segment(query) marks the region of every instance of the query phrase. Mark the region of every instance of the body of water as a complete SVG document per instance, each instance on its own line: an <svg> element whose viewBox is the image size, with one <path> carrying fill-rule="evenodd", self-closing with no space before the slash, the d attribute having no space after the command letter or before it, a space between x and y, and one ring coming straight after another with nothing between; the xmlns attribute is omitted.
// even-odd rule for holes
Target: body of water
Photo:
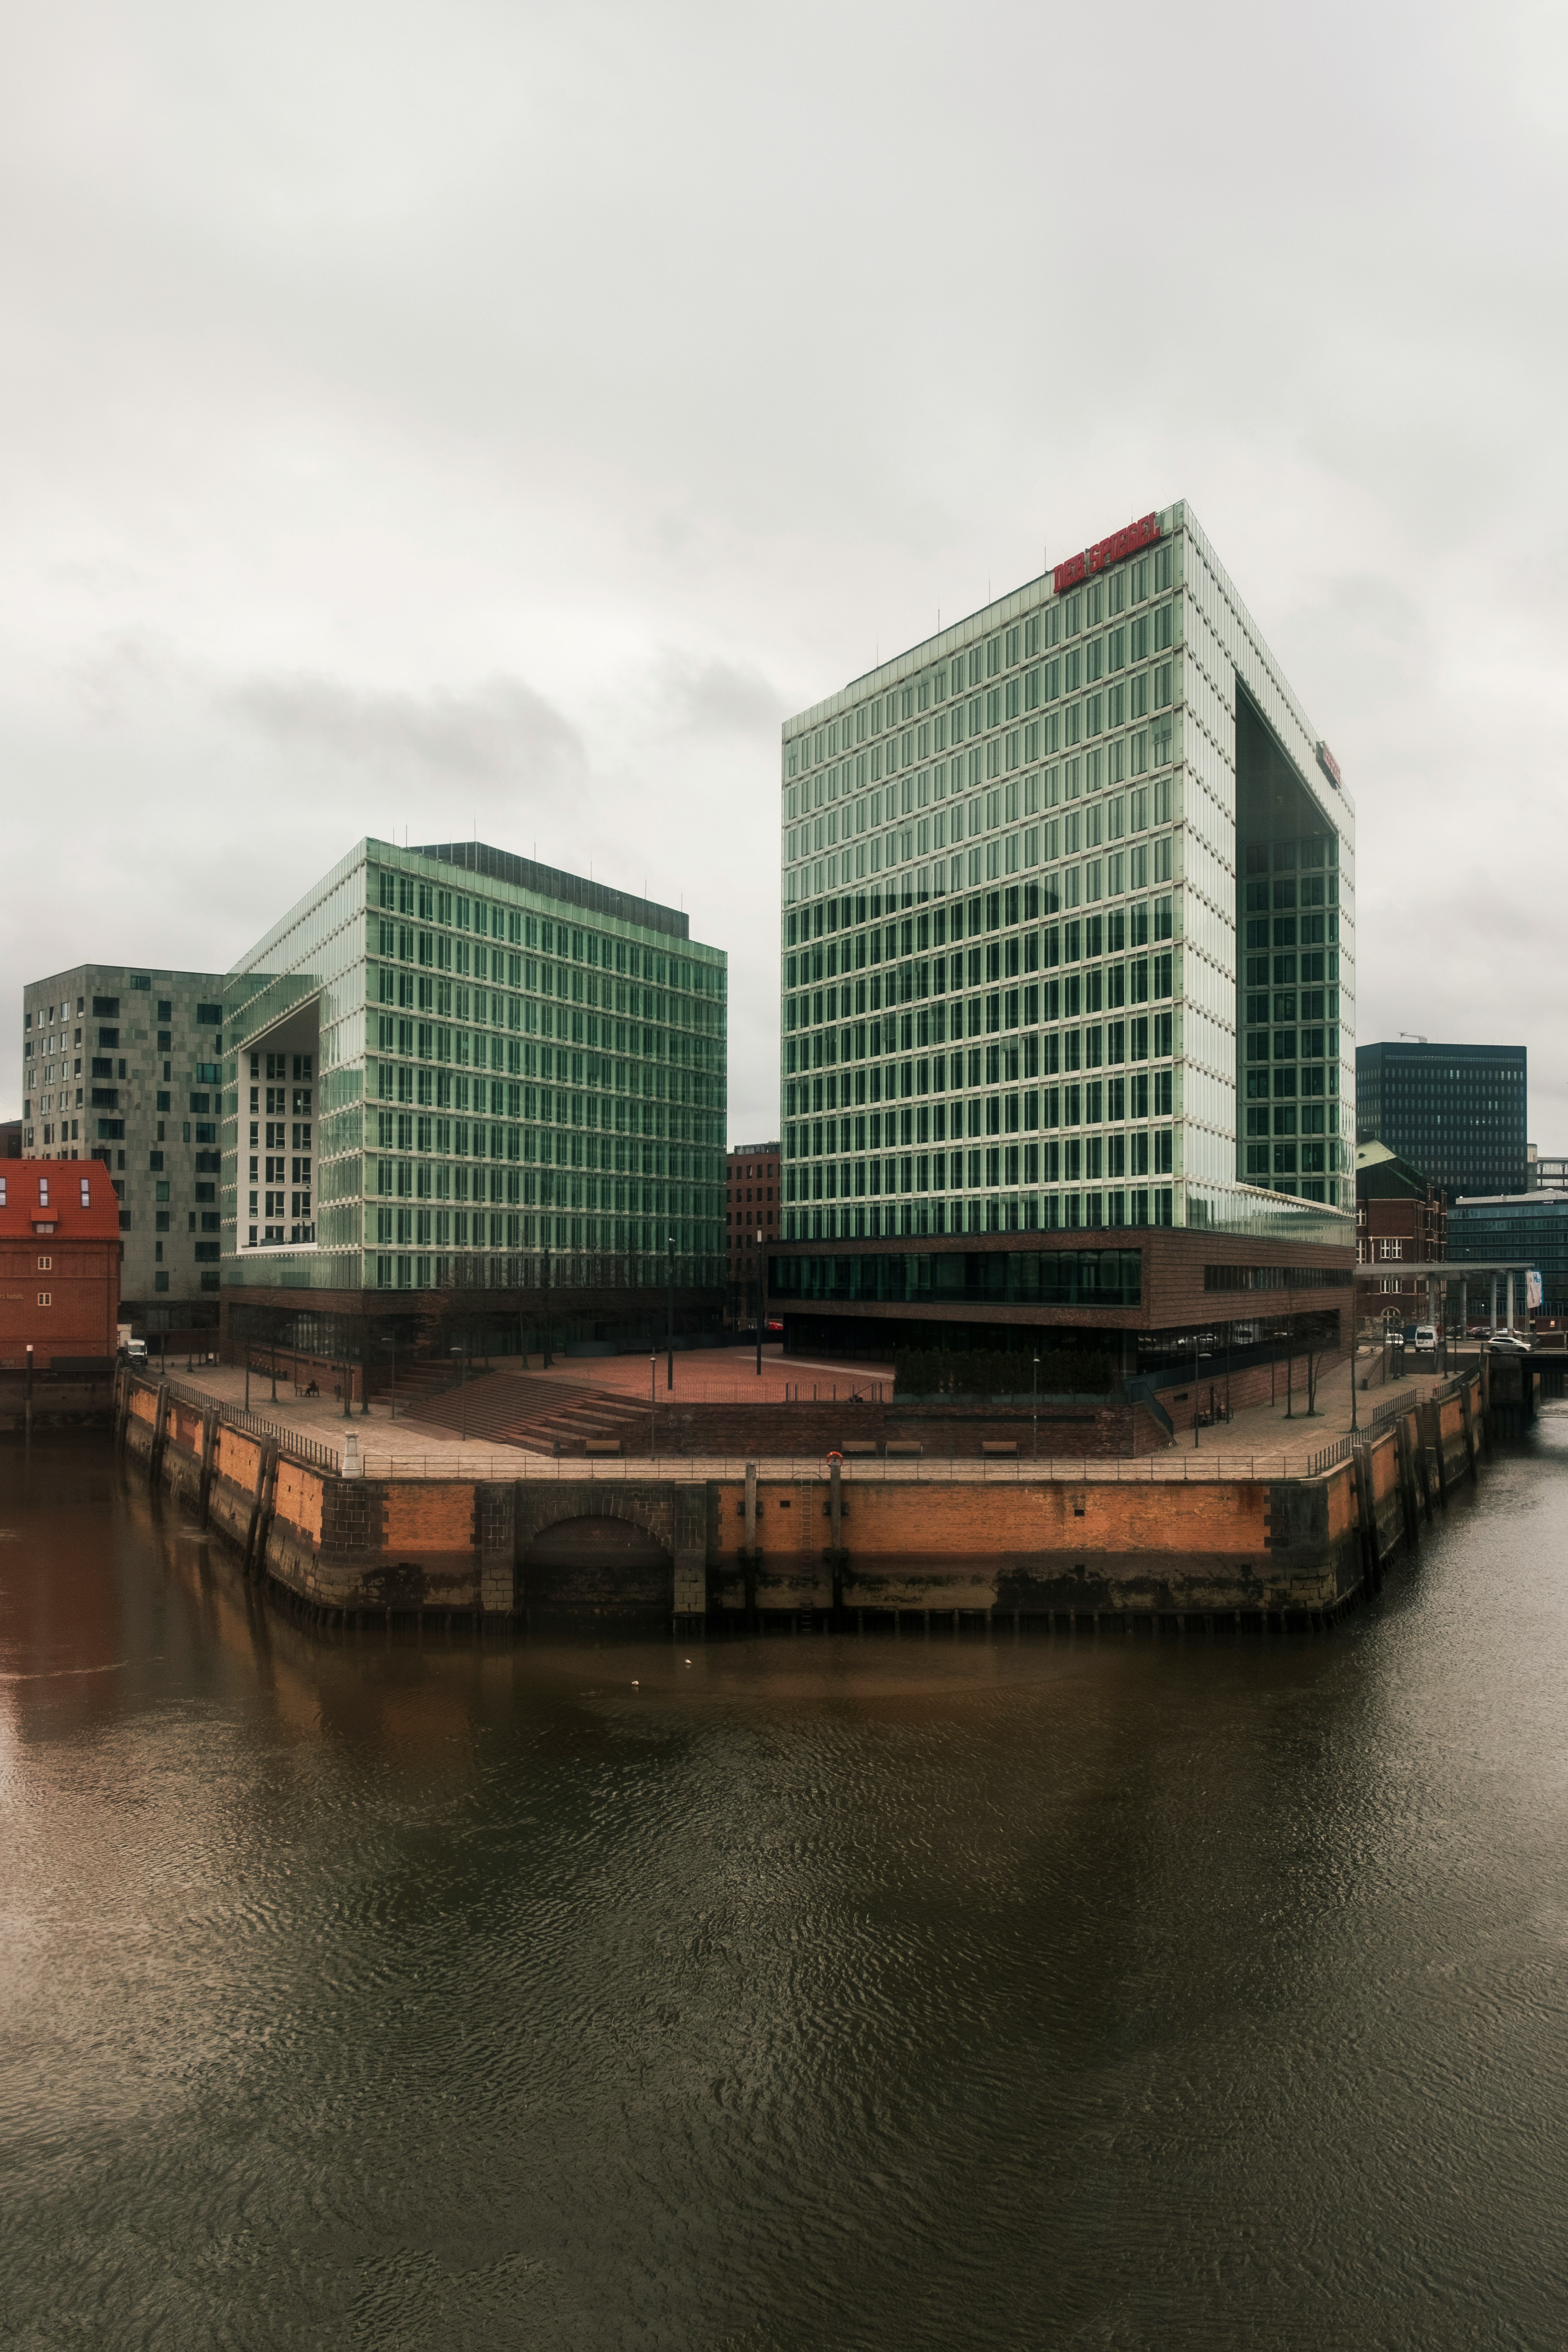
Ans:
<svg viewBox="0 0 1568 2352"><path fill-rule="evenodd" d="M1568 2340L1568 1421L1557 1419L1457 1502L1374 1607L1328 1636L1202 1641L804 1637L637 1646L317 1635L277 1612L172 1512L121 1479L102 1441L53 1441L0 1457L0 2345L527 2347L527 2352L881 2347L1557 2347Z"/></svg>

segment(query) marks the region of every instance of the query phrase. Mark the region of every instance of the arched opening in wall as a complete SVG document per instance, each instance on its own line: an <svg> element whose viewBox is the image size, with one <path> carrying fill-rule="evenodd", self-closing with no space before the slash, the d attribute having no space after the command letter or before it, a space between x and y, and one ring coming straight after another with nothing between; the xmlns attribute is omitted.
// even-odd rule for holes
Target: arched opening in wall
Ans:
<svg viewBox="0 0 1568 2352"><path fill-rule="evenodd" d="M542 1618L613 1620L619 1623L667 1623L673 1604L673 1566L669 1552L643 1528L626 1519L596 1516L561 1521L543 1530L527 1549L520 1574L521 1598L532 1624Z"/></svg>

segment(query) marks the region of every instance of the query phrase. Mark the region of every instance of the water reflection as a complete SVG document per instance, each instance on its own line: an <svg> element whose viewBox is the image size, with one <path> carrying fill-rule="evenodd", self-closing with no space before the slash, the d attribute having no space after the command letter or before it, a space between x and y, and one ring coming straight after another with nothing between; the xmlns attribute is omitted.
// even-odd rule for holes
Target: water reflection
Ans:
<svg viewBox="0 0 1568 2352"><path fill-rule="evenodd" d="M105 1451L59 1443L0 1455L0 1790L8 1865L0 1895L7 2035L0 2101L10 2312L20 2340L608 2346L1382 2345L1560 2341L1564 1811L1561 1507L1568 1448L1558 1423L1466 1503L1373 1612L1327 1638L1230 1643L810 1640L608 1646L323 1636L278 1613L170 1512L118 1482Z"/></svg>

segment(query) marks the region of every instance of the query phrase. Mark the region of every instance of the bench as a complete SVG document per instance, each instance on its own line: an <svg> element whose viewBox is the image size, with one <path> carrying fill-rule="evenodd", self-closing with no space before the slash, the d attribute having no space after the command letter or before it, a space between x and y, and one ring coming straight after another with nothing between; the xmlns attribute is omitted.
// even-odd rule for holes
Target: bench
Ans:
<svg viewBox="0 0 1568 2352"><path fill-rule="evenodd" d="M912 1441L888 1441L885 1447L886 1459L909 1459L919 1458L923 1455L923 1446L921 1443Z"/></svg>
<svg viewBox="0 0 1568 2352"><path fill-rule="evenodd" d="M1016 1441L983 1441L981 1450L984 1457L1016 1457L1018 1449Z"/></svg>
<svg viewBox="0 0 1568 2352"><path fill-rule="evenodd" d="M875 1440L849 1440L843 1443L837 1450L847 1458L855 1457L875 1457L877 1450Z"/></svg>
<svg viewBox="0 0 1568 2352"><path fill-rule="evenodd" d="M623 1451L620 1439L599 1439L590 1438L585 1441L584 1450L586 1456L619 1456Z"/></svg>

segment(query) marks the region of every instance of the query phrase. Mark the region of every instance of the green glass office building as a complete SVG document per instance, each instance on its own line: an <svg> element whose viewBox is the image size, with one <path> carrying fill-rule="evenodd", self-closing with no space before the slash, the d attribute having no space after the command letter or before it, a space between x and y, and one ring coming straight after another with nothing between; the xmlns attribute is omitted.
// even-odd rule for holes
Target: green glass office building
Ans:
<svg viewBox="0 0 1568 2352"><path fill-rule="evenodd" d="M786 721L781 776L784 1244L984 1242L1014 1234L1092 1235L1099 1248L1142 1226L1249 1235L1289 1255L1305 1242L1353 1250L1354 818L1337 768L1188 506L1155 511Z"/></svg>
<svg viewBox="0 0 1568 2352"><path fill-rule="evenodd" d="M558 1338L637 1345L661 1326L671 1266L683 1324L719 1318L724 1276L726 957L690 940L684 913L475 842L410 849L363 840L226 977L226 1091L224 1135L225 1308L304 1291L296 1308L351 1312L453 1288L526 1307L548 1288Z"/></svg>

